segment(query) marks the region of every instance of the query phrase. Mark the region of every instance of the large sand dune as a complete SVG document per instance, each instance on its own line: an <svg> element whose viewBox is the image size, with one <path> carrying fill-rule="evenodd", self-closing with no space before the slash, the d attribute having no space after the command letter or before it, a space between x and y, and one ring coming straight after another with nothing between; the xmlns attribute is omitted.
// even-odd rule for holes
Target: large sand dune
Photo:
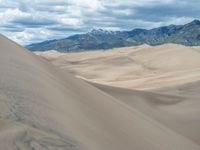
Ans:
<svg viewBox="0 0 200 150"><path fill-rule="evenodd" d="M136 109L141 112L154 119L171 129L180 134L189 138L195 142L200 144L200 132L199 134L200 126L200 122L199 117L200 113L199 106L200 102L199 99L200 95L197 91L195 96L192 96L185 92L185 95L178 95L180 96L169 94L164 94L148 92L143 91L131 90L120 88L113 87L97 84L92 83L92 85L93 85L107 93L117 99L131 108ZM171 89L171 91L176 91ZM166 90L165 92L170 92ZM190 89L189 87L186 89ZM199 89L198 87L197 90Z"/></svg>
<svg viewBox="0 0 200 150"><path fill-rule="evenodd" d="M132 106L131 102L124 102L121 96L109 91L99 87L87 83L80 79L75 78L66 70L64 71L55 67L44 60L22 48L16 44L2 36L0 36L0 104L0 149L5 150L123 150L181 150L199 150L200 146L199 139L196 139L197 132L192 137L187 133L190 129L192 133L197 128L191 128L187 127L187 132L182 132L176 131L176 128L167 125L155 117L150 106L148 106L148 110L143 111L140 106ZM159 112L166 111L174 110L173 106L173 102L161 102L154 100L154 94L150 95L142 92L134 92L137 96L130 100L140 100L147 103L143 106L152 105L151 107L166 107ZM182 121L189 123L187 119L185 121L183 115ZM177 113L182 113L182 108L180 112L177 109ZM175 104L182 101L176 100ZM122 90L122 94L127 91Z"/></svg>

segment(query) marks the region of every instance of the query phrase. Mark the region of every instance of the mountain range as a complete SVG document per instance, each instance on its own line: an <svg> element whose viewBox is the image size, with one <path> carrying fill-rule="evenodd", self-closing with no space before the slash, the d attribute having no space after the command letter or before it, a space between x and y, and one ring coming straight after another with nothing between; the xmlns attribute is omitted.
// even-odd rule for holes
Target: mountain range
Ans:
<svg viewBox="0 0 200 150"><path fill-rule="evenodd" d="M140 45L145 44L154 45L158 45L167 43L171 43L180 44L188 46L200 46L200 20L195 20L185 25L172 25L155 28L149 30L145 29L134 29L130 31L108 31L100 29L96 30L96 29L84 34L78 34L70 36L66 38L60 39L50 40L39 43L34 43L26 46L29 50L34 51L39 51L56 50L62 52L74 52L88 50L109 49L111 48L124 47Z"/></svg>

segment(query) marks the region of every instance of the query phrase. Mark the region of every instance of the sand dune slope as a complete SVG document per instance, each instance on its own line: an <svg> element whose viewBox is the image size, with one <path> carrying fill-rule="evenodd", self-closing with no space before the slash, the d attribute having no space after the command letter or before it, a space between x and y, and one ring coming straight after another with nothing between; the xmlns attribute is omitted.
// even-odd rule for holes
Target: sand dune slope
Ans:
<svg viewBox="0 0 200 150"><path fill-rule="evenodd" d="M199 99L200 95L199 92L195 92L200 88L195 88L195 86L184 86L182 92L186 94L183 94L175 95L175 93L172 94L173 89L172 88L169 95L167 89L161 89L168 94L164 94L140 91L126 89L114 87L91 83L91 84L107 93L120 101L128 106L141 112L163 124L176 132L180 133L180 134L189 138L200 145L200 136L199 132L200 128L200 119L199 121L200 112L199 107L200 103ZM200 85L197 82L196 85Z"/></svg>
<svg viewBox="0 0 200 150"><path fill-rule="evenodd" d="M136 109L129 107L117 99L79 79L74 78L69 74L55 68L47 62L28 52L24 49L2 36L0 36L0 90L0 149L11 150L84 150L120 150L124 149L129 150L199 150L200 146L188 138L177 133Z"/></svg>

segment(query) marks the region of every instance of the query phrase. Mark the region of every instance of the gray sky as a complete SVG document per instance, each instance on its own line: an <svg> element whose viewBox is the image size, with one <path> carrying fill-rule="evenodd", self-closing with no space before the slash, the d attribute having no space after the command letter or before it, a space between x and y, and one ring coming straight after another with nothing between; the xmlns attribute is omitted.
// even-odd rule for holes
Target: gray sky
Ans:
<svg viewBox="0 0 200 150"><path fill-rule="evenodd" d="M88 32L92 29L97 29L99 28L107 30L130 30L136 28L145 28L147 29L160 26L174 24L184 24L196 19L200 18L200 0L0 0L0 32L17 42L24 45L25 44L42 41L49 39L63 38L73 34Z"/></svg>

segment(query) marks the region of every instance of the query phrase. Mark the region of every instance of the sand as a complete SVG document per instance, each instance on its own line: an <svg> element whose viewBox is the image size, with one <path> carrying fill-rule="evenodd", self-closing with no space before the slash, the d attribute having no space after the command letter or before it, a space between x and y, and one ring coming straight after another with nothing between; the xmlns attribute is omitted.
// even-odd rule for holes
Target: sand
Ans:
<svg viewBox="0 0 200 150"><path fill-rule="evenodd" d="M161 120L155 116L152 107L163 108L154 110L163 113L159 114L165 116L165 111L175 110L173 106L180 102L175 98L169 101L170 105L166 102L160 102L153 97L158 95L156 93L148 94L144 91L130 91L126 89L116 89L112 86L113 92L109 90L109 87L85 82L81 79L77 78L66 69L60 69L54 66L42 58L35 55L1 35L0 38L0 97L0 149L11 150L104 150L120 150L124 149L129 150L199 150L200 146L199 139L195 138L199 129L187 127L187 131L196 132L193 137L185 132L181 132L170 126L171 121L173 125L173 119L167 121L167 119ZM140 101L146 103L139 106L133 106L131 101ZM127 91L131 95L139 95L129 99L126 95ZM189 113L180 107L177 113L182 112ZM142 111L142 105L149 109ZM183 114L181 120L188 122L187 117L185 121ZM190 121L195 124L194 120L195 116ZM175 100L177 103L170 102ZM164 123L165 120L169 125Z"/></svg>
<svg viewBox="0 0 200 150"><path fill-rule="evenodd" d="M69 70L77 76L86 80L101 84L109 85L118 87L122 87L132 89L151 90L166 87L179 85L192 82L198 80L200 77L200 51L199 47L187 47L179 45L171 44L167 44L163 45L157 46L152 46L144 45L135 47L114 49L106 51L84 52L80 53L64 54L61 56L55 57L50 57L46 54L50 53L55 56L56 52L53 53L49 52L40 53L40 55L51 61L54 65L58 66L63 69Z"/></svg>

